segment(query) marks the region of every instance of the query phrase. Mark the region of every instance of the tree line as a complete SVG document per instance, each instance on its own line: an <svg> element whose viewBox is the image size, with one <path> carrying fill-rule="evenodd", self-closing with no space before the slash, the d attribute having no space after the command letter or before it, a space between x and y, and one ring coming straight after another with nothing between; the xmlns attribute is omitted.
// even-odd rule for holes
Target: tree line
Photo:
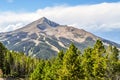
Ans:
<svg viewBox="0 0 120 80"><path fill-rule="evenodd" d="M51 59L46 60L38 59L27 56L22 53L20 53L12 51L7 50L1 42L0 44L0 74L4 73L3 74L2 76L7 77L5 76L22 77L27 77L27 79L32 80L113 80L120 79L120 64L119 55L119 51L115 46L111 46L105 47L102 42L103 41L97 40L94 46L93 47L89 47L84 50L84 52L82 52L73 44L71 44L69 48L65 51L60 51L57 56Z"/></svg>
<svg viewBox="0 0 120 80"><path fill-rule="evenodd" d="M56 58L50 60L46 60L40 61L33 73L31 74L29 79L32 80L115 80L120 79L120 65L119 56L119 52L117 48L113 46L108 46L106 49L105 47L102 42L103 41L97 40L94 46L95 47L89 47L84 50L84 52L82 52L76 48L74 44L71 44L69 48L64 52L65 51L60 51L57 56L58 57L54 57Z"/></svg>
<svg viewBox="0 0 120 80"><path fill-rule="evenodd" d="M33 71L39 62L39 59L34 58L24 55L24 53L17 52L13 51L11 51L6 48L5 47L1 42L0 44L0 76L3 77L11 77L15 78L19 77L17 78L21 77L22 78L29 77L30 73L33 72Z"/></svg>

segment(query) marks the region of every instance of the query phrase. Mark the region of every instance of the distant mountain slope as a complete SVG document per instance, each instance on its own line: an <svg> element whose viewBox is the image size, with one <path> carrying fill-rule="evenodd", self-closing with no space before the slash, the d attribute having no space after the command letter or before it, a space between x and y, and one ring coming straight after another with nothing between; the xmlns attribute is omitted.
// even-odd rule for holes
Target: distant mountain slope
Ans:
<svg viewBox="0 0 120 80"><path fill-rule="evenodd" d="M22 28L18 29L14 31L4 33L0 33L0 40L8 49L17 51L26 53L26 55L28 55L40 58L49 58L56 55L59 50L64 50L72 43L74 43L78 48L82 50L87 47L89 46L93 46L95 42L97 39L101 39L104 43L105 45L109 45L109 44L117 46L119 49L120 47L120 45L118 44L104 39L96 36L91 33L88 32L82 29L78 29L70 26L62 25L56 23L47 19L47 18L44 17L40 19L29 24Z"/></svg>

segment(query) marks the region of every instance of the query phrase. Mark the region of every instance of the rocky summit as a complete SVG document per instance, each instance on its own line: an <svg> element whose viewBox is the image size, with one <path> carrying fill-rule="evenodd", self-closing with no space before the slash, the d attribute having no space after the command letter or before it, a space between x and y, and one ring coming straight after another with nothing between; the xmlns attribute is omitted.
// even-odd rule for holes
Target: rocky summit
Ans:
<svg viewBox="0 0 120 80"><path fill-rule="evenodd" d="M93 46L95 42L97 39L101 39L106 46L110 44L111 45L118 46L116 47L120 48L120 45L116 43L112 42L108 40L106 40L95 35L82 29L78 29L71 26L61 25L52 21L47 19L48 18L43 17L42 18L31 23L21 28L14 31L2 33L0 33L0 40L8 49L13 50L20 52L24 52L27 55L39 58L47 59L57 55L56 54L61 50L65 50L71 43L74 43L82 52L86 47L91 46Z"/></svg>

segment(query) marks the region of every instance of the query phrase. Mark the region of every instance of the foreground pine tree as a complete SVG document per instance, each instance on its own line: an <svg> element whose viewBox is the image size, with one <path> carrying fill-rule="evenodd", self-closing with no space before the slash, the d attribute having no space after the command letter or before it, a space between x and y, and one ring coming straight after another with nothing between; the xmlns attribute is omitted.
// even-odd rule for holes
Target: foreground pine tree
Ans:
<svg viewBox="0 0 120 80"><path fill-rule="evenodd" d="M7 50L1 42L0 45L0 67L1 73L5 74L3 73L6 71L4 69L5 57L6 52Z"/></svg>

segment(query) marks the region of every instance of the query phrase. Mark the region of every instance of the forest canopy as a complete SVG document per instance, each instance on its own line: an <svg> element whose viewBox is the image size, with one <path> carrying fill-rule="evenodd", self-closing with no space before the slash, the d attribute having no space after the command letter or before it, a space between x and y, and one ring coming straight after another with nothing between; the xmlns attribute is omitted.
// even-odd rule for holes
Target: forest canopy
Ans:
<svg viewBox="0 0 120 80"><path fill-rule="evenodd" d="M119 54L119 50L114 46L109 45L106 49L102 42L103 41L97 40L93 47L89 47L84 50L84 52L82 52L73 44L72 43L66 51L62 51L62 49L57 55L57 56L51 59L44 60L40 59L38 59L28 56L24 55L24 53L20 53L13 51L7 50L1 42L0 45L0 76L2 77L6 77L10 76L15 78L18 77L22 78L20 77L26 78L32 80L115 80L120 78L120 65Z"/></svg>

